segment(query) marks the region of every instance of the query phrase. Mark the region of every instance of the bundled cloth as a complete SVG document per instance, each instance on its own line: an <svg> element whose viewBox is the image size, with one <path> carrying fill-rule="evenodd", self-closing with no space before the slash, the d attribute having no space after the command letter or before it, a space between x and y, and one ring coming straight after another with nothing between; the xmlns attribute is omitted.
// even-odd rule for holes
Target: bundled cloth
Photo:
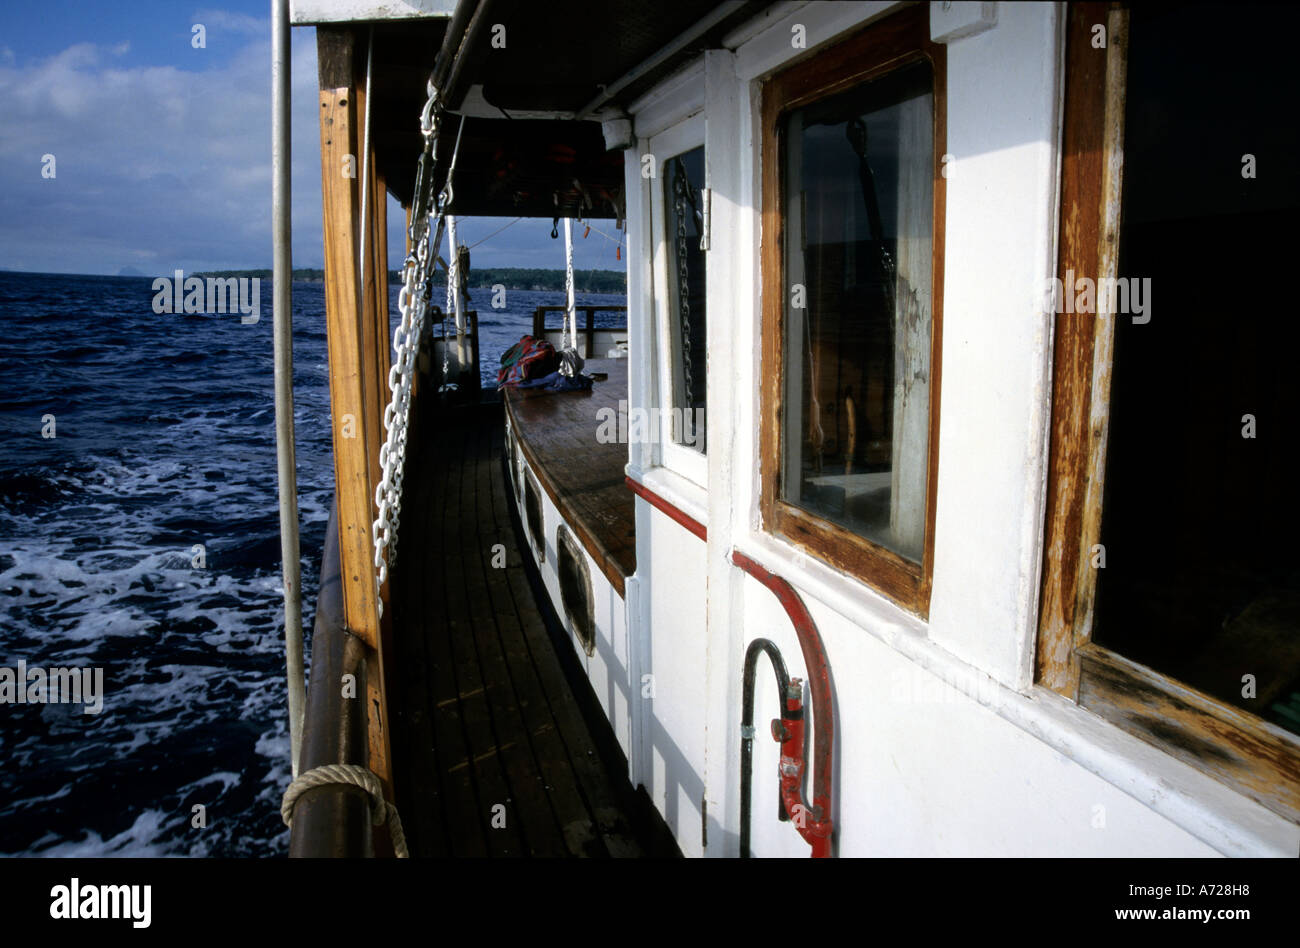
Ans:
<svg viewBox="0 0 1300 948"><path fill-rule="evenodd" d="M592 387L594 378L579 373L572 376L568 376L556 371L545 376L520 383L516 387L523 389L538 388L548 392L589 391Z"/></svg>
<svg viewBox="0 0 1300 948"><path fill-rule="evenodd" d="M560 365L559 358L553 346L546 340L526 335L501 356L501 368L498 373L497 383L499 389L509 386L513 386L556 373Z"/></svg>
<svg viewBox="0 0 1300 948"><path fill-rule="evenodd" d="M562 376L571 377L579 376L584 365L584 361L575 348L571 346L567 346L559 351L558 355L559 361L559 372Z"/></svg>

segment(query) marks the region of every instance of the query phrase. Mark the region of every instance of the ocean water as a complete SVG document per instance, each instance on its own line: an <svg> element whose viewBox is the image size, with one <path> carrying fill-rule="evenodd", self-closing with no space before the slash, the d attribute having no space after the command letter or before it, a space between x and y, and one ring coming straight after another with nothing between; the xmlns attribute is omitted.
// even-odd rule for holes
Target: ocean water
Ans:
<svg viewBox="0 0 1300 948"><path fill-rule="evenodd" d="M270 856L288 849L278 803L290 776L286 707L275 456L270 282L261 285L260 321L243 326L238 315L156 315L150 279L0 273L0 666L102 668L103 711L87 715L80 704L0 704L0 854L102 856ZM310 633L324 532L333 491L322 284L294 284L295 406L305 625ZM506 310L492 311L478 290L483 377L490 382L500 353L530 329L535 306L562 302L562 294L509 291ZM579 295L579 303L623 304L622 296ZM204 547L200 569L194 546Z"/></svg>

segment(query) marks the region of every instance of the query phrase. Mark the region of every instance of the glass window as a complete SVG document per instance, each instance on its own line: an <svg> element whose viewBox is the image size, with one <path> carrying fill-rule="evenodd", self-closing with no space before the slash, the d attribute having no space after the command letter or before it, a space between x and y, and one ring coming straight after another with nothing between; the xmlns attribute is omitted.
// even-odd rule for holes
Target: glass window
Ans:
<svg viewBox="0 0 1300 948"><path fill-rule="evenodd" d="M926 536L930 425L934 168L934 85L931 64L923 60L839 94L790 111L780 121L785 300L784 307L780 499L920 564Z"/></svg>
<svg viewBox="0 0 1300 948"><path fill-rule="evenodd" d="M663 173L668 273L668 310L670 314L672 441L705 452L707 369L706 338L705 253L701 246L703 223L704 150L701 146L669 159Z"/></svg>
<svg viewBox="0 0 1300 948"><path fill-rule="evenodd" d="M1264 17L1278 36L1298 25L1294 8L1221 12L1207 7L1166 11L1082 3L1067 7L1057 306L1055 313L1051 452L1036 681L1293 822L1300 822L1300 569L1294 538L1300 523L1293 495L1293 421L1300 409L1290 363L1300 335L1279 304L1279 278L1292 267L1286 235L1300 203L1294 174L1267 174L1263 169L1288 167L1297 148L1296 123L1277 122L1273 102L1293 101L1297 79L1284 62L1260 53L1256 24ZM1189 50L1194 24L1214 16L1217 58L1209 65ZM1092 42L1098 23L1105 23L1109 45L1101 52Z"/></svg>
<svg viewBox="0 0 1300 948"><path fill-rule="evenodd" d="M1289 443L1300 400L1291 367L1300 339L1294 318L1279 318L1273 280L1290 269L1293 250L1284 239L1300 206L1296 175L1251 169L1284 169L1300 147L1296 123L1274 121L1274 99L1256 94L1256 89L1296 89L1290 65L1273 58L1253 56L1258 33L1251 16L1227 17L1216 27L1216 48L1243 69L1211 70L1184 43L1195 32L1186 14L1137 8L1130 13L1119 268L1105 486L1097 575L1094 642L1300 734L1300 560L1294 540L1299 526ZM1204 131L1206 115L1217 115L1216 141L1246 145L1186 149ZM1209 254L1211 279L1189 279L1188 263ZM1293 10L1278 18L1300 26Z"/></svg>

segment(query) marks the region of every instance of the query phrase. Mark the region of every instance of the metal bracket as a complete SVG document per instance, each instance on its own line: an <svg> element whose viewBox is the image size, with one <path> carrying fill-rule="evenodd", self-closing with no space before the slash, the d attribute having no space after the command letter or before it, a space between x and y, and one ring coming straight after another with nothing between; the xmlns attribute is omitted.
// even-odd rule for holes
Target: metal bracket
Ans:
<svg viewBox="0 0 1300 948"><path fill-rule="evenodd" d="M711 233L711 188L701 188L701 195L703 224L700 248L703 252L710 250Z"/></svg>

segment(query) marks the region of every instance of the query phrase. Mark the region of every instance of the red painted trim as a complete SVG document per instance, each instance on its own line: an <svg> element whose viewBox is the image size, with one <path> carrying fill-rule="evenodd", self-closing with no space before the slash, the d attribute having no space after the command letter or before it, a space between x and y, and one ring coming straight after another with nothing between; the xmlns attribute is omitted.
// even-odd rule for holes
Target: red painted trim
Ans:
<svg viewBox="0 0 1300 948"><path fill-rule="evenodd" d="M636 494L658 509L700 539L707 542L707 528L674 505L628 475L625 479L628 487Z"/></svg>
<svg viewBox="0 0 1300 948"><path fill-rule="evenodd" d="M809 679L814 718L814 754L816 765L813 792L812 817L800 831L811 846L813 858L830 857L833 828L832 785L835 723L829 665L823 645L813 619L794 588L788 581L770 572L745 554L733 549L731 555L732 563L767 587L778 599L789 617L798 636ZM802 739L798 748L800 773L788 782L783 776L783 787L789 782L789 791L798 794L802 776Z"/></svg>

